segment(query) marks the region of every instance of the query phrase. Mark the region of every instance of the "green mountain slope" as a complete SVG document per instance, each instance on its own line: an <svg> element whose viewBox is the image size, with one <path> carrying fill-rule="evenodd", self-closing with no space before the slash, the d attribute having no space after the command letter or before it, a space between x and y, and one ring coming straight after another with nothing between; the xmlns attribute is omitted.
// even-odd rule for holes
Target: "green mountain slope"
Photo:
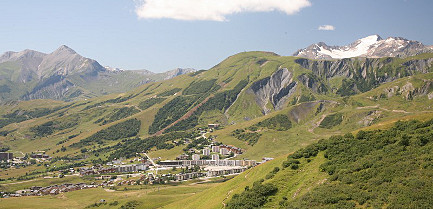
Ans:
<svg viewBox="0 0 433 209"><path fill-rule="evenodd" d="M430 196L432 187L430 179L433 173L433 169L431 161L433 147L431 142L433 120L423 122L416 121L398 122L390 130L360 131L354 136L350 133L343 136L334 136L313 144L290 155L287 160L280 165L279 169L270 170L271 175L266 176L263 184L275 185L277 192L273 194L261 205L268 208L274 207L291 208L344 208L367 207L380 208L384 207L397 208L420 208L429 207L433 201ZM247 198L252 195L248 190L233 196L228 203L228 208L249 208L248 205L256 204L262 200Z"/></svg>
<svg viewBox="0 0 433 209"><path fill-rule="evenodd" d="M37 100L21 102L11 102L4 104L0 110L0 141L2 147L9 147L11 151L27 153L44 150L51 156L69 160L74 159L84 163L104 162L115 157L133 157L136 152L153 152L164 158L181 154L185 145L173 143L193 134L193 129L212 123L220 123L222 127L211 134L219 141L246 150L239 158L247 158L259 160L263 157L277 157L297 150L325 137L340 134L375 125L386 125L401 118L428 117L432 115L431 103L433 98L431 62L432 53L403 59L391 59L374 67L364 68L369 76L376 76L383 72L382 79L375 83L362 83L371 86L350 96L342 96L338 90L346 88L344 82L351 79L358 85L363 76L358 67L365 59L348 60L339 64L340 68L327 68L307 69L305 64L295 57L284 57L265 52L248 52L231 56L208 71L200 71L160 82L148 83L126 93L108 95L83 101L69 102L54 102L46 100ZM390 74L385 70L391 67L390 72L394 72L392 65L397 67L399 72L407 70L408 74ZM369 59L368 63L382 63L386 59ZM129 121L139 121L132 126L126 125ZM121 130L129 134L110 134ZM332 76L323 76L333 72L339 72ZM40 168L27 168L34 171Z"/></svg>

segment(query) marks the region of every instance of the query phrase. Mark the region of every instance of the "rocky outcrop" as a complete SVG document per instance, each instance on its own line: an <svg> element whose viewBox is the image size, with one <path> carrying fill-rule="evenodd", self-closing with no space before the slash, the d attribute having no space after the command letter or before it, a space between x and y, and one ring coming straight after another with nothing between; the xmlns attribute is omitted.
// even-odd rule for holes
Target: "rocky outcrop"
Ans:
<svg viewBox="0 0 433 209"><path fill-rule="evenodd" d="M293 80L293 73L288 70L288 69L284 68L276 71L270 76L253 83L251 87L247 91L247 93L251 93L255 95L256 102L262 109L263 114L267 114L271 111L268 107L268 103L270 102L275 110L278 110L282 108L288 97L293 94L297 86L297 82Z"/></svg>
<svg viewBox="0 0 433 209"><path fill-rule="evenodd" d="M316 93L325 93L329 90L328 89L325 84L322 83L318 77L311 74L303 74L297 77L300 82L305 86L309 87L311 89Z"/></svg>
<svg viewBox="0 0 433 209"><path fill-rule="evenodd" d="M368 112L368 113L362 120L358 122L360 125L364 127L372 125L374 122L382 116L382 111L376 110L375 110Z"/></svg>
<svg viewBox="0 0 433 209"><path fill-rule="evenodd" d="M34 88L31 92L23 96L23 98L27 100L36 99L51 99L60 100L65 98L71 88L75 86L75 85L60 75L56 75L47 79Z"/></svg>
<svg viewBox="0 0 433 209"><path fill-rule="evenodd" d="M427 59L416 59L408 61L403 63L402 66L405 66L406 70L413 72L416 72L427 73L432 70L432 68L433 58L429 58Z"/></svg>
<svg viewBox="0 0 433 209"><path fill-rule="evenodd" d="M419 96L427 96L429 100L433 98L433 81L429 80L424 80L422 86L416 87L410 82L405 83L403 86L395 86L389 87L384 89L384 93L387 98L390 98L397 95L401 95L407 100L412 100L414 97Z"/></svg>
<svg viewBox="0 0 433 209"><path fill-rule="evenodd" d="M180 75L191 73L196 71L195 69L189 68L177 68L175 69L161 74L165 75L164 79L166 80L169 79L173 78Z"/></svg>
<svg viewBox="0 0 433 209"><path fill-rule="evenodd" d="M401 63L400 58L387 58L383 59L375 58L352 58L337 60L312 60L302 58L294 60L296 63L307 69L311 70L313 74L325 80L329 80L336 77L343 77L348 80L346 88L358 90L354 93L364 92L372 89L385 82L389 82L400 78L413 75L419 73L426 73L431 71L433 67L433 58L414 59ZM305 78L301 78L301 79L305 80Z"/></svg>

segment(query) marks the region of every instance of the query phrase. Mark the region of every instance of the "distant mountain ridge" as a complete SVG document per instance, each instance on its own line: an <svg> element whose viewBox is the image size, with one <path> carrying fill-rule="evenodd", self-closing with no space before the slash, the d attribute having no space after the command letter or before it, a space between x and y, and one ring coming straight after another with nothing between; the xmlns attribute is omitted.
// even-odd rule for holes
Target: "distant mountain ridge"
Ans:
<svg viewBox="0 0 433 209"><path fill-rule="evenodd" d="M119 93L128 91L140 85L150 82L158 81L172 78L176 76L196 71L190 68L186 69L179 68L162 73L155 73L145 70L132 71L118 68L104 67L95 60L81 56L77 52L65 45L63 45L51 53L47 54L29 49L19 52L7 52L0 56L0 93L0 101L15 100L46 99L65 100L67 101L82 98L88 98L113 93Z"/></svg>
<svg viewBox="0 0 433 209"><path fill-rule="evenodd" d="M329 46L323 42L311 45L307 48L301 49L294 53L293 56L315 59L338 59L356 57L378 58L385 57L405 57L417 55L423 53L433 52L433 46L426 46L419 42L405 39L400 37L390 37L386 39L382 39L379 35L373 35L357 40L349 45L341 46Z"/></svg>

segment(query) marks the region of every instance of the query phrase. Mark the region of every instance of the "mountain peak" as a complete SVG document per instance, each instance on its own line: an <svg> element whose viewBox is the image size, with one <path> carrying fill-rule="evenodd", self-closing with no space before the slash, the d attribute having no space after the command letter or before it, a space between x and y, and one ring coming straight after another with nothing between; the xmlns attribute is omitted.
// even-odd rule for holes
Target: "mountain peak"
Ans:
<svg viewBox="0 0 433 209"><path fill-rule="evenodd" d="M69 47L65 45L62 45L52 53L61 52L67 52L72 54L76 54L76 52L72 49Z"/></svg>
<svg viewBox="0 0 433 209"><path fill-rule="evenodd" d="M378 41L383 40L380 35L374 34L376 35L371 35L364 38L359 39L359 40L366 41Z"/></svg>
<svg viewBox="0 0 433 209"><path fill-rule="evenodd" d="M422 43L415 41L410 41L406 39L398 37L399 38L391 37L383 40L379 35L375 34L357 40L349 45L341 46L329 46L322 42L315 44L303 49L301 49L294 53L293 56L304 57L312 59L339 59L355 57L369 57L373 58L382 57L404 57L416 55L421 53L432 52L431 48L422 44Z"/></svg>

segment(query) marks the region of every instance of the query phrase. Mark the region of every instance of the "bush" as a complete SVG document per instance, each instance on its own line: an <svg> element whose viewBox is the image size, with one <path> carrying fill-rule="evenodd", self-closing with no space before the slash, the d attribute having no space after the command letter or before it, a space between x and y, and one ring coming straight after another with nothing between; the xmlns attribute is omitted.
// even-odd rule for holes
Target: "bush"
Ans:
<svg viewBox="0 0 433 209"><path fill-rule="evenodd" d="M191 83L183 92L184 95L201 94L206 93L211 90L214 85L216 81L216 79L213 79L209 80L204 80L196 82Z"/></svg>
<svg viewBox="0 0 433 209"><path fill-rule="evenodd" d="M115 112L111 114L107 120L103 120L102 125L104 125L121 119L126 118L135 114L141 111L139 111L139 110L134 107L122 107L124 108L120 108L113 111Z"/></svg>
<svg viewBox="0 0 433 209"><path fill-rule="evenodd" d="M144 101L140 102L138 106L141 110L145 110L151 107L156 104L160 103L166 100L166 98L163 98L157 97L155 98L150 98Z"/></svg>
<svg viewBox="0 0 433 209"><path fill-rule="evenodd" d="M249 145L254 146L258 141L261 135L261 134L254 132L246 132L242 129L236 129L232 134L234 137L240 140L248 142Z"/></svg>
<svg viewBox="0 0 433 209"><path fill-rule="evenodd" d="M265 127L269 129L273 129L279 131L284 131L290 129L292 126L291 122L288 117L287 115L279 114L275 116L271 118L270 118L258 123L257 126L261 127Z"/></svg>
<svg viewBox="0 0 433 209"><path fill-rule="evenodd" d="M178 96L166 104L161 108L160 108L155 116L154 120L150 127L149 128L149 134L153 134L166 127L174 122L180 118L185 114L187 113L189 109L193 106L193 104L197 102L197 97L195 96Z"/></svg>
<svg viewBox="0 0 433 209"><path fill-rule="evenodd" d="M308 193L288 203L287 208L301 208L306 205L312 208L353 208L357 205L368 208L382 207L385 205L390 208L427 208L433 204L433 200L429 194L433 193L433 183L430 178L433 172L433 145L429 140L433 135L433 120L425 122L413 121L404 122L400 121L395 123L394 127L387 130L363 131L358 132L356 138L361 140L354 140L352 135L348 134L341 136L333 136L328 139L320 141L294 154L301 157L305 150L314 149L309 147L318 147L318 150L324 150L328 160L320 166L321 171L325 172L330 176L326 178L333 183L319 185ZM286 161L282 166L297 166L297 164L291 164Z"/></svg>
<svg viewBox="0 0 433 209"><path fill-rule="evenodd" d="M252 188L246 189L240 194L238 195L234 195L231 200L227 203L227 208L258 208L264 205L267 201L269 196L273 195L278 191L277 187L273 185L268 183L266 184L261 184L263 183L259 181L254 183Z"/></svg>
<svg viewBox="0 0 433 209"><path fill-rule="evenodd" d="M171 96L180 91L181 90L183 89L180 88L173 88L175 89L168 90L157 95L158 97L162 97Z"/></svg>
<svg viewBox="0 0 433 209"><path fill-rule="evenodd" d="M140 130L141 122L140 120L133 118L135 119L130 119L120 123L111 126L105 129L101 130L94 134L84 139L80 140L80 142L72 144L71 146L76 147L80 147L91 144L92 143L97 143L102 144L104 140L110 140L112 141L126 138L136 136Z"/></svg>
<svg viewBox="0 0 433 209"><path fill-rule="evenodd" d="M329 115L324 118L320 124L319 127L322 128L330 129L336 126L341 124L342 120L342 114L340 113L334 113L336 114Z"/></svg>

